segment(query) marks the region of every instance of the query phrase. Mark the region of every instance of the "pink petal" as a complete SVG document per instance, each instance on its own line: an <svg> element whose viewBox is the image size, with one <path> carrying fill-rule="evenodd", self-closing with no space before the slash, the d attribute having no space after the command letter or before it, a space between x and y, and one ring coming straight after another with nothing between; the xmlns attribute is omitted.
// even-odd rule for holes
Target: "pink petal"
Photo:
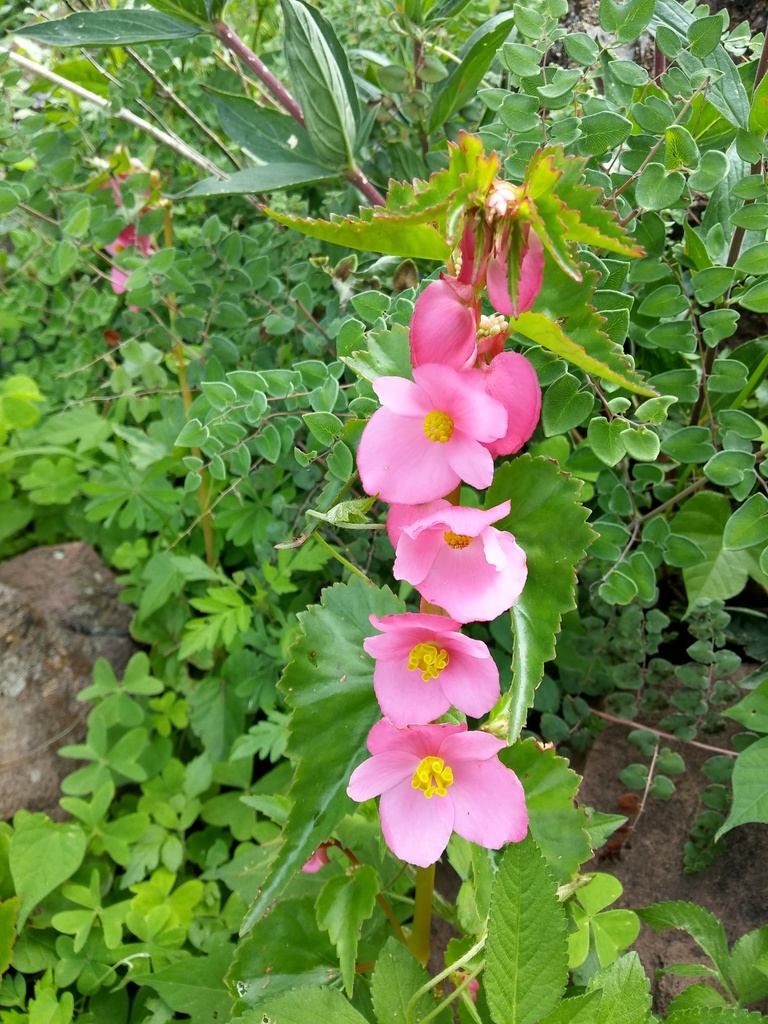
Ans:
<svg viewBox="0 0 768 1024"><path fill-rule="evenodd" d="M413 788L409 779L382 795L379 808L382 829L386 843L394 854L402 860L421 867L427 867L436 861L444 851L453 830L454 810L450 795L452 786L444 798L436 795L428 799L422 791Z"/></svg>
<svg viewBox="0 0 768 1024"><path fill-rule="evenodd" d="M410 504L442 498L458 485L461 479L449 463L445 449L447 445L432 441L424 434L423 420L399 416L382 407L374 413L363 432L358 449L357 460L362 484L367 493L397 504Z"/></svg>
<svg viewBox="0 0 768 1024"><path fill-rule="evenodd" d="M444 539L442 530L429 530L415 540L403 531L396 547L396 555L392 570L394 578L398 580L405 580L418 587L430 571L435 559L446 545Z"/></svg>
<svg viewBox="0 0 768 1024"><path fill-rule="evenodd" d="M399 661L379 661L374 672L374 689L382 711L398 729L412 725L425 725L446 713L453 702L446 697L441 684L443 673L435 680L424 681L419 670L410 671L407 666L407 661L405 657Z"/></svg>
<svg viewBox="0 0 768 1024"><path fill-rule="evenodd" d="M429 284L416 301L410 328L410 341L412 362L414 367L429 363L441 363L459 370L472 366L476 357L476 333L479 320L479 313L473 301L473 289L445 276Z"/></svg>
<svg viewBox="0 0 768 1024"><path fill-rule="evenodd" d="M410 522L404 522L401 528L406 535L415 538L422 532L435 526L461 534L477 537L485 528L510 514L511 500L507 500L486 510L462 506L454 506L442 501L438 507L424 510L423 514L413 517Z"/></svg>
<svg viewBox="0 0 768 1024"><path fill-rule="evenodd" d="M505 741L481 730L476 730L464 733L447 736L442 740L438 752L438 756L442 757L444 761L452 766L461 762L471 762L486 761L496 756L506 745Z"/></svg>
<svg viewBox="0 0 768 1024"><path fill-rule="evenodd" d="M137 235L136 248L147 258L154 250L154 246L152 236L148 235Z"/></svg>
<svg viewBox="0 0 768 1024"><path fill-rule="evenodd" d="M439 681L443 691L450 704L469 716L477 718L487 713L496 703L500 696L499 670L485 645L481 644L485 651L485 656L477 657L467 657L462 650L452 644L449 650L450 663L440 674Z"/></svg>
<svg viewBox="0 0 768 1024"><path fill-rule="evenodd" d="M493 459L487 447L483 446L480 442L464 434L456 432L448 443L444 444L447 463L460 481L464 481L476 488L483 489L489 486L493 479ZM442 493L447 494L451 492L447 490Z"/></svg>
<svg viewBox="0 0 768 1024"><path fill-rule="evenodd" d="M373 389L379 398L383 406L400 416L422 418L435 407L430 404L429 398L419 384L401 377L379 377L372 384Z"/></svg>
<svg viewBox="0 0 768 1024"><path fill-rule="evenodd" d="M136 234L134 225L127 225L120 233L115 240L104 247L110 255L114 255L127 248L135 245L136 241Z"/></svg>
<svg viewBox="0 0 768 1024"><path fill-rule="evenodd" d="M541 409L541 390L535 370L526 357L514 352L502 352L493 358L487 369L481 372L487 394L502 404L507 411L507 429L504 436L487 444L488 449L494 457L512 454L518 451L534 432L538 423Z"/></svg>
<svg viewBox="0 0 768 1024"><path fill-rule="evenodd" d="M495 440L503 435L506 429L506 410L502 402L488 395L484 375L474 370L460 372L446 366L427 364L414 370L414 376L434 404L430 408L443 410L450 415L457 430L483 442Z"/></svg>
<svg viewBox="0 0 768 1024"><path fill-rule="evenodd" d="M437 725L420 726L404 729L399 729L386 719L382 719L373 726L367 739L367 745L370 752L374 754L392 750L407 750L419 759L434 753L447 736L465 732L467 728L466 724L454 725L446 723Z"/></svg>
<svg viewBox="0 0 768 1024"><path fill-rule="evenodd" d="M391 750L376 754L363 762L354 770L347 787L347 795L353 800L360 802L378 796L388 789L401 783L406 778L410 781L421 760L419 756L406 749Z"/></svg>
<svg viewBox="0 0 768 1024"><path fill-rule="evenodd" d="M111 283L113 292L118 295L123 294L126 290L126 284L129 274L117 267L113 267L111 270Z"/></svg>
<svg viewBox="0 0 768 1024"><path fill-rule="evenodd" d="M374 615L369 616L370 621L376 628L385 632L394 632L399 633L404 627L416 627L423 629L452 632L457 631L461 624L445 616L423 613L402 613L378 617ZM475 643L480 641L470 641Z"/></svg>
<svg viewBox="0 0 768 1024"><path fill-rule="evenodd" d="M513 316L513 306L509 291L506 255L497 255L490 260L486 275L486 285L489 299L494 309L506 316Z"/></svg>
<svg viewBox="0 0 768 1024"><path fill-rule="evenodd" d="M487 848L498 849L508 842L520 842L527 834L528 820L523 789L515 773L501 764L495 757L478 763L458 762L452 766L455 780L447 793L452 797L454 808L454 830L465 839Z"/></svg>
<svg viewBox="0 0 768 1024"><path fill-rule="evenodd" d="M523 254L520 269L520 276L518 284L518 307L516 316L531 309L542 287L544 266L544 249L540 238L533 230L529 230L526 249Z"/></svg>
<svg viewBox="0 0 768 1024"><path fill-rule="evenodd" d="M435 501L418 505L392 505L387 516L387 533L392 546L396 548L401 535L404 529L410 526L417 520L441 508L450 507L449 503L442 498Z"/></svg>

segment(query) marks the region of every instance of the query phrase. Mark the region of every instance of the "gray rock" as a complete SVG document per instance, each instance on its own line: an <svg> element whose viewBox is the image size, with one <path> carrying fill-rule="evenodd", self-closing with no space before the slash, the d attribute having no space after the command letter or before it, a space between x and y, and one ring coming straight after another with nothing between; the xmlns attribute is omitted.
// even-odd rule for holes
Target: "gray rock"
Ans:
<svg viewBox="0 0 768 1024"><path fill-rule="evenodd" d="M136 648L129 634L132 609L118 602L119 589L113 574L90 547L79 542L51 547L34 549L0 565L0 720L3 724L0 742L0 819L8 819L19 809L54 811L58 803L60 780L78 765L73 761L57 757L58 746L79 742L84 738L88 705L77 702L77 694L90 683L93 664L97 657L105 657L119 676Z"/></svg>

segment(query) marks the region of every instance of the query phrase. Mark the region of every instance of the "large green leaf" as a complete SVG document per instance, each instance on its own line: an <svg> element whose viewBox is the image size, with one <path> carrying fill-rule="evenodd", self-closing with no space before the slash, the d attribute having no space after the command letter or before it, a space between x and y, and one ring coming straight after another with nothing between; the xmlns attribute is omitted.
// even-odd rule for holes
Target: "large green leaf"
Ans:
<svg viewBox="0 0 768 1024"><path fill-rule="evenodd" d="M338 984L339 972L337 958L326 934L318 929L313 901L306 897L301 899L284 898L276 902L265 915L238 944L226 980L235 1000L234 1013L240 1013L274 999L283 992L303 987L318 987Z"/></svg>
<svg viewBox="0 0 768 1024"><path fill-rule="evenodd" d="M637 911L640 917L657 932L670 928L684 930L691 936L711 960L721 976L727 978L729 971L729 952L725 931L721 922L710 912L698 905L682 901L668 901L657 903Z"/></svg>
<svg viewBox="0 0 768 1024"><path fill-rule="evenodd" d="M703 62L686 49L681 49L676 59L683 71L689 76L702 72L705 67L717 69L721 77L706 91L707 100L730 122L746 130L749 126L749 99L734 62L730 56L719 43ZM653 17L650 22L650 29L653 33L662 26L675 32L686 40L689 27L695 19L677 0L656 0Z"/></svg>
<svg viewBox="0 0 768 1024"><path fill-rule="evenodd" d="M564 991L568 976L565 910L557 895L555 882L544 859L531 837L520 843L510 844L504 854L494 883L485 951L486 963L483 979L489 1007L495 1024L533 1024L555 1007Z"/></svg>
<svg viewBox="0 0 768 1024"><path fill-rule="evenodd" d="M414 993L429 981L428 974L406 947L391 935L379 954L371 981L371 995L378 1024L403 1024L407 1019L407 1008ZM412 1010L414 1020L421 1020L435 1008L434 994L426 993L417 1000ZM447 1006L437 1018L432 1018L436 1024L445 1024L453 1018Z"/></svg>
<svg viewBox="0 0 768 1024"><path fill-rule="evenodd" d="M298 615L303 631L292 652L292 657L279 685L293 711L287 752L297 763L290 794L293 804L283 831L284 843L257 898L248 913L241 929L248 932L320 843L326 840L338 823L355 805L346 795L346 787L352 771L367 757L366 738L380 714L372 686L372 663L362 649L363 639L376 631L369 621L370 614L380 616L404 610L388 588L378 589L353 576L348 584L337 584L323 591L322 603Z"/></svg>
<svg viewBox="0 0 768 1024"><path fill-rule="evenodd" d="M751 745L739 755L734 766L732 779L733 793L733 803L727 819L715 836L716 840L729 831L739 825L751 822L768 823L768 737L764 737Z"/></svg>
<svg viewBox="0 0 768 1024"><path fill-rule="evenodd" d="M83 46L115 46L157 41L164 41L191 37L199 33L200 29L197 25L158 12L128 9L74 13L62 19L44 22L16 30L21 34L43 44L60 47Z"/></svg>
<svg viewBox="0 0 768 1024"><path fill-rule="evenodd" d="M223 978L231 959L233 950L230 945L216 946L214 952L206 956L189 957L170 964L159 971L150 974L132 975L134 983L152 987L172 1009L189 1016L189 1024L210 1024L214 1022L224 1022L231 1019L232 1000L224 984Z"/></svg>
<svg viewBox="0 0 768 1024"><path fill-rule="evenodd" d="M712 492L702 492L691 497L682 507L670 524L672 533L686 538L696 544L704 553L704 559L697 564L683 569L683 575L690 608L698 599L719 599L724 600L737 595L742 591L753 568L752 560L747 550L726 550L724 546L724 532L731 513L730 502L725 495Z"/></svg>
<svg viewBox="0 0 768 1024"><path fill-rule="evenodd" d="M182 199L204 196L246 194L257 194L335 177L337 173L327 168L300 158L282 158L281 154L276 161L236 172L225 180L214 177L205 179L175 198Z"/></svg>
<svg viewBox="0 0 768 1024"><path fill-rule="evenodd" d="M522 594L511 610L514 642L512 687L505 699L502 713L510 718L508 733L511 743L517 738L525 721L527 709L533 704L534 691L542 678L544 663L555 656L555 636L559 632L562 615L574 606L575 567L596 535L586 523L588 512L579 502L581 483L577 478L561 473L553 460L525 455L500 467L487 494L487 507L511 499L511 513L497 525L513 534L527 555L528 577Z"/></svg>
<svg viewBox="0 0 768 1024"><path fill-rule="evenodd" d="M208 25L210 21L205 0L147 0L154 8L162 13L178 18L185 21L202 25Z"/></svg>
<svg viewBox="0 0 768 1024"><path fill-rule="evenodd" d="M79 825L72 823L54 823L46 815L21 812L15 820L16 829L10 841L9 854L10 870L16 892L22 900L19 911L18 928L22 927L30 913L38 903L74 874L82 863L87 847L87 837Z"/></svg>
<svg viewBox="0 0 768 1024"><path fill-rule="evenodd" d="M434 226L424 223L415 223L409 215L390 215L369 220L351 217L334 219L327 221L288 216L264 207L262 211L278 222L319 240L355 249L371 250L382 254L444 261L451 254L451 248Z"/></svg>
<svg viewBox="0 0 768 1024"><path fill-rule="evenodd" d="M223 132L248 155L266 163L274 162L276 152L293 157L300 157L319 164L306 131L290 116L260 105L248 97L210 90L211 98L216 108Z"/></svg>
<svg viewBox="0 0 768 1024"><path fill-rule="evenodd" d="M590 858L592 853L586 828L587 820L585 814L574 802L581 779L553 749L542 750L533 738L527 738L502 751L499 756L505 765L515 771L524 787L530 832L558 882L565 884L576 875L581 864Z"/></svg>
<svg viewBox="0 0 768 1024"><path fill-rule="evenodd" d="M353 167L357 131L352 80L344 52L336 40L332 30L319 13L301 0L281 0L284 19L284 50L291 80L301 105L308 133L318 157L329 166L337 168Z"/></svg>
<svg viewBox="0 0 768 1024"><path fill-rule="evenodd" d="M257 1010L250 1010L236 1020L236 1024L262 1024L266 1021L270 1024L369 1024L368 1020L355 1010L341 993L324 989L314 989L308 988L286 993L268 1002Z"/></svg>
<svg viewBox="0 0 768 1024"><path fill-rule="evenodd" d="M21 903L21 897L16 896L0 902L0 978L5 973L11 962L13 947L17 937L16 923Z"/></svg>
<svg viewBox="0 0 768 1024"><path fill-rule="evenodd" d="M512 11L492 16L473 32L458 54L460 61L434 89L432 95L433 104L428 121L428 132L435 132L457 111L472 99L496 52L512 30L514 19Z"/></svg>

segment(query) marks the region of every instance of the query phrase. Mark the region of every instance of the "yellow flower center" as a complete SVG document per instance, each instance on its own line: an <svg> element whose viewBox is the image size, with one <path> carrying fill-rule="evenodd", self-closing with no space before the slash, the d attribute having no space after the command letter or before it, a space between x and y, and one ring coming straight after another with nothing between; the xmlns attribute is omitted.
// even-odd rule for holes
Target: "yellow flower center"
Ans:
<svg viewBox="0 0 768 1024"><path fill-rule="evenodd" d="M455 549L463 549L469 546L475 538L465 535L457 534L451 531L446 531L444 534L444 539L449 546Z"/></svg>
<svg viewBox="0 0 768 1024"><path fill-rule="evenodd" d="M428 681L438 678L443 669L447 667L450 659L447 651L433 644L425 643L420 643L413 648L409 655L408 664L408 670L419 670L422 674L422 681Z"/></svg>
<svg viewBox="0 0 768 1024"><path fill-rule="evenodd" d="M444 764L443 759L435 756L429 756L422 759L412 778L412 788L421 790L428 800L435 794L442 797L446 795L447 790L454 782L452 769Z"/></svg>
<svg viewBox="0 0 768 1024"><path fill-rule="evenodd" d="M454 428L454 423L451 417L443 411L436 410L431 412L425 417L423 427L426 437L433 442L445 443L451 439Z"/></svg>

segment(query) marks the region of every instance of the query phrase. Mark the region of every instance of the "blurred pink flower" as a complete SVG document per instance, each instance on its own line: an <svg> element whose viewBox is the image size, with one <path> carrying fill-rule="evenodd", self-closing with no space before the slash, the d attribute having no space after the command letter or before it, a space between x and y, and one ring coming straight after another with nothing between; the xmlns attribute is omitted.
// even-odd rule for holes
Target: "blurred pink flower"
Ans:
<svg viewBox="0 0 768 1024"><path fill-rule="evenodd" d="M483 732L466 732L466 725L443 724L411 727L400 731L384 718L370 732L367 744L372 757L362 763L352 774L347 790L351 800L362 801L381 795L379 809L384 840L395 855L408 863L426 868L441 856L453 831L469 841L487 848L498 849L508 842L519 842L526 836L528 820L523 789L515 773L501 764L496 754L507 745L504 741Z"/></svg>
<svg viewBox="0 0 768 1024"><path fill-rule="evenodd" d="M414 367L432 363L438 363L462 370L473 366L477 355L476 332L480 317L479 306L474 287L457 279L442 275L440 279L430 283L417 299L410 325L410 337L411 359Z"/></svg>
<svg viewBox="0 0 768 1024"><path fill-rule="evenodd" d="M457 633L461 623L441 615L407 613L381 617L371 616L370 620L383 634L364 639L364 649L376 662L374 673L374 688L383 713L397 728L428 723L441 716L452 706L471 717L480 717L491 709L500 696L499 671L485 643Z"/></svg>
<svg viewBox="0 0 768 1024"><path fill-rule="evenodd" d="M440 607L460 623L492 620L512 606L522 592L527 576L526 557L512 534L494 528L492 524L508 515L511 507L509 500L487 510L452 505L443 499L420 506L392 506L387 523L390 538L397 551L392 573L396 579L409 581L427 601Z"/></svg>
<svg viewBox="0 0 768 1024"><path fill-rule="evenodd" d="M113 256L133 247L145 257L149 256L155 249L150 235L137 235L134 225L128 225L120 233L115 240L104 247L107 252ZM111 271L112 290L117 294L123 294L126 289L126 282L129 275L126 271L114 265Z"/></svg>
<svg viewBox="0 0 768 1024"><path fill-rule="evenodd" d="M541 390L536 372L531 364L523 355L509 351L496 354L488 365L480 364L480 369L472 372L481 373L487 395L504 405L507 415L507 429L504 436L485 444L493 458L516 453L533 434L538 423L542 404Z"/></svg>
<svg viewBox="0 0 768 1024"><path fill-rule="evenodd" d="M486 488L493 479L493 461L486 444L504 436L507 429L507 416L503 405L486 393L482 378L475 373L462 373L444 365L428 364L414 370L414 382L398 377L379 377L372 385L384 406L374 413L362 434L357 457L362 484L366 492L390 502L413 504L444 497L463 480L475 487Z"/></svg>

